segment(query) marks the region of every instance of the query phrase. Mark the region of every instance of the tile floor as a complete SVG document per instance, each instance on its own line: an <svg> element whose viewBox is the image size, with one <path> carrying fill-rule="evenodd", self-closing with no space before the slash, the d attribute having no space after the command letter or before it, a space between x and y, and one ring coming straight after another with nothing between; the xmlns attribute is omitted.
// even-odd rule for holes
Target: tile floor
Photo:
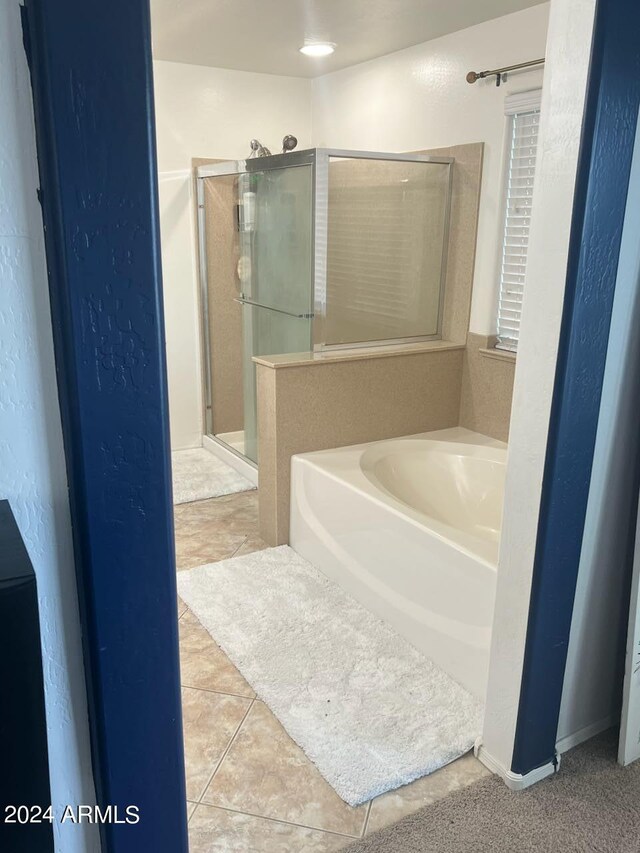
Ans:
<svg viewBox="0 0 640 853"><path fill-rule="evenodd" d="M470 754L433 774L354 809L341 800L286 732L182 601L178 601L190 848L190 853L247 853L330 853L486 775L488 771ZM178 571L268 547L258 535L257 494L255 490L175 507L176 548Z"/></svg>

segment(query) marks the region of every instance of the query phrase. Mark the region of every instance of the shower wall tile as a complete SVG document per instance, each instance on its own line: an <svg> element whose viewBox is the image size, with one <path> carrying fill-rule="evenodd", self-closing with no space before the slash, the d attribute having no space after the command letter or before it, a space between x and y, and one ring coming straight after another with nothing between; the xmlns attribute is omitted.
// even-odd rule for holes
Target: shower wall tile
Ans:
<svg viewBox="0 0 640 853"><path fill-rule="evenodd" d="M238 251L237 234L234 217L236 197L235 178L226 176L205 182L205 210L207 221L212 225L206 229L206 256L208 280L210 353L203 347L204 358L210 357L212 407L214 415L214 433L235 432L244 428L242 380L242 319L241 306L233 299L238 295L237 278ZM220 160L198 158L192 160L195 175L196 166L216 163Z"/></svg>
<svg viewBox="0 0 640 853"><path fill-rule="evenodd" d="M287 439L279 434L276 413L276 379L278 370L256 364L258 447L259 485L258 491L259 505L259 531L261 538L270 545L285 544L289 539L279 540L277 530L278 508L285 498L278 493L278 462L279 446L287 444Z"/></svg>
<svg viewBox="0 0 640 853"><path fill-rule="evenodd" d="M317 362L304 366L270 368L263 364L257 364L260 485L260 535L269 545L288 543L289 529L290 478L291 456L298 453L344 446L455 426L459 423L463 347L449 350L427 350L417 353L398 353L372 359L354 358L339 362Z"/></svg>
<svg viewBox="0 0 640 853"><path fill-rule="evenodd" d="M468 333L474 273L483 160L484 143L471 143L416 152L429 155L454 157L450 225L442 335L443 339L464 344Z"/></svg>
<svg viewBox="0 0 640 853"><path fill-rule="evenodd" d="M515 369L515 359L491 357L481 351L490 348L495 344L493 338L469 332L463 363L460 408L460 425L503 441L508 441Z"/></svg>
<svg viewBox="0 0 640 853"><path fill-rule="evenodd" d="M209 313L212 405L215 433L233 432L244 428L242 385L243 360L242 351L242 308L234 299L238 294L237 278L238 250L235 225L233 217L235 209L235 189L232 178L224 178L206 183L205 202L207 216L218 226L207 229L207 259L210 308Z"/></svg>

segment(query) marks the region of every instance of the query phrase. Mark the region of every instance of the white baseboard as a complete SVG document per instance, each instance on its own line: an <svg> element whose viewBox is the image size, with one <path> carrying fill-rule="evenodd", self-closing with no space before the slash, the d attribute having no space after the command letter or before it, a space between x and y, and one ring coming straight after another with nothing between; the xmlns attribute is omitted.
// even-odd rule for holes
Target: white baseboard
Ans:
<svg viewBox="0 0 640 853"><path fill-rule="evenodd" d="M202 446L214 455L245 477L257 487L258 485L258 468L254 465L232 451L227 449L219 443L213 440L210 436L204 435L202 439Z"/></svg>
<svg viewBox="0 0 640 853"><path fill-rule="evenodd" d="M584 727L575 732L560 739L556 743L556 752L562 754L595 736L613 726L616 722L616 718L610 714L610 716Z"/></svg>
<svg viewBox="0 0 640 853"><path fill-rule="evenodd" d="M524 775L518 774L506 768L486 750L479 737L474 745L474 754L491 772L501 777L509 789L516 791L523 790L547 777L552 775L560 768L560 756L556 757L556 763L550 762Z"/></svg>

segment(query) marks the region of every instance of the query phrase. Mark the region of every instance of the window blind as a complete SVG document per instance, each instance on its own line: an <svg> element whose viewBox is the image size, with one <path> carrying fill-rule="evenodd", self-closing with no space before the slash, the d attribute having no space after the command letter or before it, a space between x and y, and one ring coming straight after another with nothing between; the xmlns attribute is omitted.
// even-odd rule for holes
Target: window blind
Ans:
<svg viewBox="0 0 640 853"><path fill-rule="evenodd" d="M500 269L500 280L496 347L516 352L519 338L522 303L526 268L537 149L540 110L539 103L539 93L532 93L532 98L524 99L520 95L515 105L507 103L510 126L509 149L504 201L504 225Z"/></svg>

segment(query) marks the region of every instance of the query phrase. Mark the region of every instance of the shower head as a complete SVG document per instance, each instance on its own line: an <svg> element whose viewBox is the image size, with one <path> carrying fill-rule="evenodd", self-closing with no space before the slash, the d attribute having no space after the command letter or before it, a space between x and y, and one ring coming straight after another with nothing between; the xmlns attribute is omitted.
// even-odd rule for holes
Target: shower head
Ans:
<svg viewBox="0 0 640 853"><path fill-rule="evenodd" d="M259 140L253 138L250 142L251 153L248 158L251 159L267 156L271 156L271 151L267 147L262 145Z"/></svg>
<svg viewBox="0 0 640 853"><path fill-rule="evenodd" d="M298 141L296 137L292 135L288 134L283 139L282 145L283 145L282 153L286 153L292 151L297 147Z"/></svg>

